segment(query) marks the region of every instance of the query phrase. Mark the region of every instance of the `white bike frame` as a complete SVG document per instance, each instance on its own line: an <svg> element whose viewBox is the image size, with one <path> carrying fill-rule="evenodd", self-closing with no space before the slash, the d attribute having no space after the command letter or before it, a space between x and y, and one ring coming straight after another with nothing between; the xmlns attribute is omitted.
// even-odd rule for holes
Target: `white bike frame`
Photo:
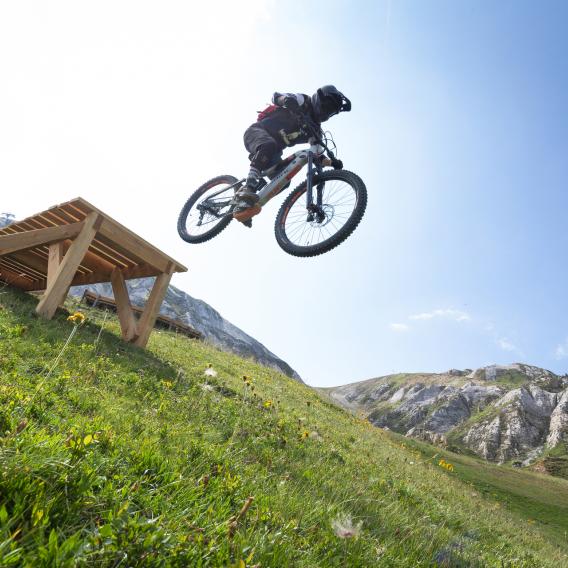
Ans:
<svg viewBox="0 0 568 568"><path fill-rule="evenodd" d="M311 163L314 157L318 157L324 152L324 148L315 142L310 141L310 148L295 153L289 164L258 192L259 199L258 204L263 206L274 197L279 194L290 181L306 164Z"/></svg>

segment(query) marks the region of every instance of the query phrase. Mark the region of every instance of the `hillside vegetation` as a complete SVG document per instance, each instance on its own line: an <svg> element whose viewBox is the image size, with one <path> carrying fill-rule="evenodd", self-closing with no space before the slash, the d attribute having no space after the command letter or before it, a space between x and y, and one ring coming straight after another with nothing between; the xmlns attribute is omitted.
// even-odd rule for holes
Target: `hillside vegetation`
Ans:
<svg viewBox="0 0 568 568"><path fill-rule="evenodd" d="M459 454L392 432L388 435L409 449L418 451L424 459L430 459L437 462L442 460L453 465L455 476L469 484L477 491L500 502L504 506L520 515L530 524L536 523L546 530L549 538L563 547L567 544L568 526L568 483L564 480L534 472L507 466L499 466L476 457Z"/></svg>
<svg viewBox="0 0 568 568"><path fill-rule="evenodd" d="M34 298L7 288L0 290L0 566L58 567L77 566L233 566L237 567L324 566L467 566L556 567L568 565L566 542L550 539L546 527L530 521L460 479L459 463L451 470L367 423L320 399L315 391L281 374L193 340L163 332L154 333L147 352L120 342L117 323L109 317L100 334L102 315L88 312L86 323L68 321L62 312L49 322L33 317Z"/></svg>

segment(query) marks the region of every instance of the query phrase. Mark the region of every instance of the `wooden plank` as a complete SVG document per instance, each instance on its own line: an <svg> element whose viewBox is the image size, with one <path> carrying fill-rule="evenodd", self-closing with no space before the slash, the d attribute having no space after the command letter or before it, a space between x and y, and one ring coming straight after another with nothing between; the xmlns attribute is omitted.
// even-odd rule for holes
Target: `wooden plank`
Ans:
<svg viewBox="0 0 568 568"><path fill-rule="evenodd" d="M138 336L138 332L137 323L132 309L126 284L123 274L120 270L116 269L111 273L111 282L123 339L130 342Z"/></svg>
<svg viewBox="0 0 568 568"><path fill-rule="evenodd" d="M77 208L82 211L97 211L109 222L117 226L120 230L125 232L136 239L138 243L142 244L146 248L170 262L174 265L174 272L186 272L188 268L183 265L161 251L137 235L109 216L103 213L91 204L82 198L79 197L69 202L72 207ZM130 250L130 252L136 254L138 250Z"/></svg>
<svg viewBox="0 0 568 568"><path fill-rule="evenodd" d="M41 245L48 244L62 240L75 237L80 233L83 227L83 222L69 225L37 229L21 233L16 233L8 235L0 235L0 256L8 254L12 252L20 251Z"/></svg>
<svg viewBox="0 0 568 568"><path fill-rule="evenodd" d="M16 260L24 266L31 272L35 272L38 278L45 279L48 273L49 259L49 248L46 247L45 251L41 248L32 249L15 253L2 257ZM83 274L90 274L93 270L88 266L82 266L80 265L78 269L78 273ZM68 247L65 243L71 244L71 240L64 243L64 253ZM112 270L112 266L108 271L109 275Z"/></svg>
<svg viewBox="0 0 568 568"><path fill-rule="evenodd" d="M167 257L152 247L142 239L112 220L105 218L102 223L99 231L100 235L106 238L129 251L144 262L153 266L160 270L161 272L165 272L170 262Z"/></svg>
<svg viewBox="0 0 568 568"><path fill-rule="evenodd" d="M11 255L7 256L1 257L0 256L1 264L5 266L9 269L20 275L26 276L33 280L40 278L44 278L45 275L39 273L25 264L21 262L16 259Z"/></svg>
<svg viewBox="0 0 568 568"><path fill-rule="evenodd" d="M134 260L131 255L127 256L116 250L116 246L111 243L110 244L106 244L100 240L98 237L92 242L91 248L96 254L106 258L114 265L126 267L141 263L139 260Z"/></svg>
<svg viewBox="0 0 568 568"><path fill-rule="evenodd" d="M162 273L154 267L150 265L146 264L141 264L136 266L135 266L121 271L123 275L126 280L157 276Z"/></svg>
<svg viewBox="0 0 568 568"><path fill-rule="evenodd" d="M8 284L24 290L29 291L33 288L33 282L27 277L21 275L2 264L0 267L0 279Z"/></svg>
<svg viewBox="0 0 568 568"><path fill-rule="evenodd" d="M29 272L35 278L45 278L47 273L47 262L39 257L28 252L22 252L9 255L3 258L11 259L26 267L26 272Z"/></svg>
<svg viewBox="0 0 568 568"><path fill-rule="evenodd" d="M64 245L63 241L58 241L60 242L49 244L49 253L47 271L47 286L49 286L54 280L57 273L57 270L63 259L64 255Z"/></svg>
<svg viewBox="0 0 568 568"><path fill-rule="evenodd" d="M100 222L98 213L94 212L85 219L81 231L65 255L57 270L52 282L47 285L46 291L36 309L38 314L51 320L58 306L64 298L75 275L78 267L95 235Z"/></svg>
<svg viewBox="0 0 568 568"><path fill-rule="evenodd" d="M140 278L157 276L161 273L155 268L145 264L120 270L126 280ZM72 282L71 286L93 284L103 282L109 282L112 271L103 271L85 275L76 275Z"/></svg>
<svg viewBox="0 0 568 568"><path fill-rule="evenodd" d="M108 225L115 229L110 237L104 239L104 244L118 253L127 259L131 259L127 264L136 264L147 263L155 266L155 262L152 262L152 258L158 258L163 260L157 268L163 271L168 262L172 262L175 266L175 272L186 272L187 268L164 253L104 213L82 198L79 197L49 209L49 211L56 215L61 215L68 219L73 219L77 221L83 220L86 215L92 212L98 212ZM122 241L112 238L117 235L126 235L130 238ZM139 249L144 249L145 254L141 257ZM97 242L101 243L101 241L97 236ZM127 245L133 245L133 247Z"/></svg>
<svg viewBox="0 0 568 568"><path fill-rule="evenodd" d="M138 336L134 343L140 347L145 347L148 341L151 332L153 328L172 276L172 273L175 268L170 262L167 271L161 274L157 277L145 307L138 325Z"/></svg>

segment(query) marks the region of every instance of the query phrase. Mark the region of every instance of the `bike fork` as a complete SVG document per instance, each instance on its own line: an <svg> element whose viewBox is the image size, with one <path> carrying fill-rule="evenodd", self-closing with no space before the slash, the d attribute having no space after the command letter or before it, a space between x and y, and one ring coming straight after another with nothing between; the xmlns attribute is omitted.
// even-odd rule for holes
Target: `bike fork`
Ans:
<svg viewBox="0 0 568 568"><path fill-rule="evenodd" d="M306 208L308 212L308 221L312 221L314 218L314 213L321 212L323 197L323 187L324 185L321 181L316 187L317 191L316 196L316 202L314 205L313 192L313 177L315 173L319 173L321 170L321 166L314 165L314 159L312 151L308 152L308 166L306 187L307 185L306 194Z"/></svg>

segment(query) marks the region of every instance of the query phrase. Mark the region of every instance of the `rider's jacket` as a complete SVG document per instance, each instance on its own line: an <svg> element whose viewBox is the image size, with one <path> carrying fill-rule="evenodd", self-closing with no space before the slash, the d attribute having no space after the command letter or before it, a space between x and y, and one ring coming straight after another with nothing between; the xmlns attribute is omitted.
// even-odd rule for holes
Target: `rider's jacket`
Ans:
<svg viewBox="0 0 568 568"><path fill-rule="evenodd" d="M309 135L299 120L297 116L282 106L286 97L295 97L301 111L309 116L318 127L319 125L313 114L310 96L303 94L299 94L281 93L275 92L272 98L273 104L280 108L277 108L267 116L256 123L256 125L261 127L275 139L280 148L308 142Z"/></svg>

